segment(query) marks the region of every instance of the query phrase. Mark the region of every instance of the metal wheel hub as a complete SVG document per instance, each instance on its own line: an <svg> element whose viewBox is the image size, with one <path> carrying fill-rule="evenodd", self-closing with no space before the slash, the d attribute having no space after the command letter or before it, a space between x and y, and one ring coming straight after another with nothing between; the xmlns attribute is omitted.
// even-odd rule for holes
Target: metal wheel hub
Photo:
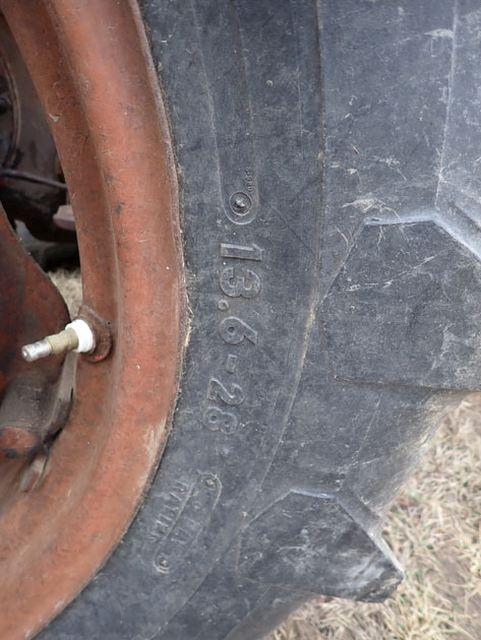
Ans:
<svg viewBox="0 0 481 640"><path fill-rule="evenodd" d="M29 363L21 359L21 347L62 331L69 319L63 301L46 277L21 249L4 214L0 216L0 444L5 454L0 464L0 606L5 614L0 617L0 638L31 638L80 591L119 542L135 512L161 455L177 389L183 340L182 321L184 301L176 179L165 116L136 2L65 0L23 2L0 0L0 6L47 116L71 199L79 247L83 286L81 315L95 333L95 350L87 354L59 354Z"/></svg>

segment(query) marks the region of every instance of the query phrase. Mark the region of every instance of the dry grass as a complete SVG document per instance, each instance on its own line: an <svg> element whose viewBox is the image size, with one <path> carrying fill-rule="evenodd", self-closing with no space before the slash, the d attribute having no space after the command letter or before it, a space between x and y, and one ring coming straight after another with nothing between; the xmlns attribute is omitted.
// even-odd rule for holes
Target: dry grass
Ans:
<svg viewBox="0 0 481 640"><path fill-rule="evenodd" d="M406 580L393 597L383 605L360 604L339 600L310 603L296 613L271 636L272 640L481 640L481 393L468 399L444 421L421 467L406 487L390 511L385 533L387 539L406 571ZM58 271L51 277L67 299L71 313L75 313L81 297L81 287L78 273Z"/></svg>
<svg viewBox="0 0 481 640"><path fill-rule="evenodd" d="M75 316L80 306L82 294L82 289L79 269L71 272L64 269L59 269L48 274L63 296L68 306L71 317Z"/></svg>

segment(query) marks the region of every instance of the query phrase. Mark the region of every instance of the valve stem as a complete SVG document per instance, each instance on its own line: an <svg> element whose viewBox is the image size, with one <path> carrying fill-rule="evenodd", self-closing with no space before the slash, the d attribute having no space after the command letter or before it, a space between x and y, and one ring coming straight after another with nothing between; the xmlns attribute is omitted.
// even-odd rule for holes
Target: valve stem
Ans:
<svg viewBox="0 0 481 640"><path fill-rule="evenodd" d="M95 348L96 344L95 336L90 326L85 320L79 318L66 325L65 329L55 334L47 336L40 340L23 346L21 350L22 356L27 362L32 362L45 357L66 353L72 351L79 353L89 353Z"/></svg>

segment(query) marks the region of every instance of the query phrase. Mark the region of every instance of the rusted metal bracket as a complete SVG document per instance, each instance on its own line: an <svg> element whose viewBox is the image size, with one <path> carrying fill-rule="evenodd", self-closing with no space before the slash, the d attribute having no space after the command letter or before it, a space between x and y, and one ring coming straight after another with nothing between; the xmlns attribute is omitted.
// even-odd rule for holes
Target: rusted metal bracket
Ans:
<svg viewBox="0 0 481 640"><path fill-rule="evenodd" d="M58 290L21 246L2 207L0 205L0 457L9 458L30 457L42 447L45 440L60 428L68 415L73 379L73 364L64 368L64 358L55 357L41 363L25 363L21 356L21 345L57 331L69 321L67 308Z"/></svg>

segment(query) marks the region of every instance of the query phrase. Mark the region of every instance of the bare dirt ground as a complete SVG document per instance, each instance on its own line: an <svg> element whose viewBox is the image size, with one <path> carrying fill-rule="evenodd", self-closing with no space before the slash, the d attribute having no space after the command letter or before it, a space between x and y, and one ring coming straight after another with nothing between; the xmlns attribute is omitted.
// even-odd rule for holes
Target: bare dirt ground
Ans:
<svg viewBox="0 0 481 640"><path fill-rule="evenodd" d="M297 612L270 636L271 640L481 640L481 394L471 396L445 419L423 463L391 508L386 525L385 536L406 571L406 580L390 600L381 605L355 603L339 600L312 602ZM59 271L51 276L66 298L72 314L76 310L81 294L78 274Z"/></svg>

